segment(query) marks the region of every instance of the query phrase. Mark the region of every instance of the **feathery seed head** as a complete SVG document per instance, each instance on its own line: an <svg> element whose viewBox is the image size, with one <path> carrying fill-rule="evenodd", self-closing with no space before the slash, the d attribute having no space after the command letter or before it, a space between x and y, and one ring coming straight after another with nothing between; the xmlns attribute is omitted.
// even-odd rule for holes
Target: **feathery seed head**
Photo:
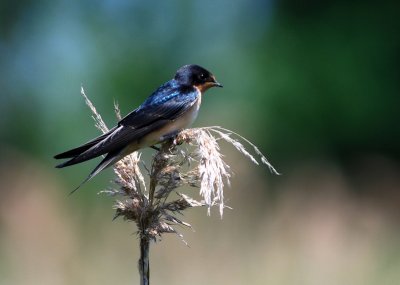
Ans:
<svg viewBox="0 0 400 285"><path fill-rule="evenodd" d="M254 163L259 164L258 160L244 147L243 142L251 146L260 159L261 163L266 165L272 173L279 174L257 147L245 138L236 133L218 126L210 127L187 129L180 132L174 139L163 142L160 148L153 157L151 168L147 171L150 179L149 187L146 187L145 179L139 166L140 154L135 152L125 157L113 165L116 176L115 183L118 189L101 191L113 195L121 196L123 198L116 201L114 208L116 212L115 218L120 217L135 222L138 228L138 232L142 238L155 241L164 233L174 233L183 238L172 226L176 225L191 227L191 225L177 218L176 214L180 214L188 208L206 206L209 215L211 206L218 206L222 218L224 207L224 188L226 184L230 186L230 179L232 175L231 169L223 159L220 149L220 141L222 140L230 144L237 150ZM82 87L81 93L92 112L97 127L104 133L109 130L100 115L85 94ZM196 200L187 195L177 192L177 189L184 186L199 188L201 201ZM118 106L115 102L114 105L115 111L118 119L122 118Z"/></svg>

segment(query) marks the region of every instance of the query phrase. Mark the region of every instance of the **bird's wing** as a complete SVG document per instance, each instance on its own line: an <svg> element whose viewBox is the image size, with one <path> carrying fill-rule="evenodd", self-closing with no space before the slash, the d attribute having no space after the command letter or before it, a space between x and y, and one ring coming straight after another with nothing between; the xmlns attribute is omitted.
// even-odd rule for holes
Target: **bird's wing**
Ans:
<svg viewBox="0 0 400 285"><path fill-rule="evenodd" d="M199 95L198 91L193 89L182 94L181 90L178 89L168 95L155 101L151 104L143 105L129 114L121 120L116 128L105 137L94 145L77 156L66 162L57 166L60 168L82 162L107 153L121 150L130 143L164 126L179 117L192 107Z"/></svg>
<svg viewBox="0 0 400 285"><path fill-rule="evenodd" d="M143 105L122 119L118 124L117 129L105 139L96 145L96 148L101 148L105 150L104 154L117 148L125 146L129 143L151 132L160 128L179 117L192 107L199 95L197 91L193 89L191 92L185 92L184 94L178 89L150 105Z"/></svg>
<svg viewBox="0 0 400 285"><path fill-rule="evenodd" d="M150 96L141 106L124 117L117 125L131 126L135 128L139 128L148 124L161 118L166 119L173 120L178 117L194 104L199 95L199 91L192 87L188 88L180 87L172 88L166 87L162 89L159 89Z"/></svg>

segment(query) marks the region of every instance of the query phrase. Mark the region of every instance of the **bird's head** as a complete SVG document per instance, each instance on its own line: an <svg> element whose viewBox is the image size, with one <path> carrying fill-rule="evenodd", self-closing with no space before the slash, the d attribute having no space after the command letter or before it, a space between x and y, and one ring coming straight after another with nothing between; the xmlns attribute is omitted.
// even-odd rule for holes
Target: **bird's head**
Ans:
<svg viewBox="0 0 400 285"><path fill-rule="evenodd" d="M205 69L197 65L186 65L177 70L174 79L183 85L193 86L197 88L202 92L203 92L212 87L224 87L220 83L216 81L215 77L212 73Z"/></svg>

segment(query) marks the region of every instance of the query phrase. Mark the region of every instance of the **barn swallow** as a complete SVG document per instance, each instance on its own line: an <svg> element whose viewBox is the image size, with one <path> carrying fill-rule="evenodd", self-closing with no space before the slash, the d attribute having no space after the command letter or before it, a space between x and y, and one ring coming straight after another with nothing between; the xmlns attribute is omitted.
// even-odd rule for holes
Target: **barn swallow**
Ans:
<svg viewBox="0 0 400 285"><path fill-rule="evenodd" d="M186 65L178 69L173 79L163 84L146 99L141 105L119 121L117 125L104 134L93 139L80 146L54 156L55 159L64 159L69 158L69 160L56 166L58 168L66 167L86 161L105 154L104 159L99 163L89 175L73 192L100 172L118 161L127 155L144 147L152 147L156 144L160 143L174 136L181 130L190 126L196 118L201 104L202 94L211 87L222 87L222 85L216 81L215 77L212 73L197 65Z"/></svg>

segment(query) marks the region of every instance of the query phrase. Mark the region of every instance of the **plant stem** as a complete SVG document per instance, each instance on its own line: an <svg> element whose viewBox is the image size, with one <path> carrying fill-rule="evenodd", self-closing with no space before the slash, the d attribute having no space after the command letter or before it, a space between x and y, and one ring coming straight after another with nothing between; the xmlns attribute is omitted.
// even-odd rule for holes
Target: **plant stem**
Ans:
<svg viewBox="0 0 400 285"><path fill-rule="evenodd" d="M150 270L149 265L149 258L150 242L148 238L142 235L141 234L140 241L140 254L139 265L140 281L140 285L149 285Z"/></svg>

